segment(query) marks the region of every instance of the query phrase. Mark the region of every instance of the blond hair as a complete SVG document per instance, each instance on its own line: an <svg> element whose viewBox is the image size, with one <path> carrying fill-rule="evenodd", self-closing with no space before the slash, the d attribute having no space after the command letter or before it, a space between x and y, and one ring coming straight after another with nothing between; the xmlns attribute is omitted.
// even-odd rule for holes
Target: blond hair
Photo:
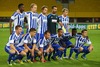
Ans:
<svg viewBox="0 0 100 67"><path fill-rule="evenodd" d="M67 8L63 8L62 11L62 12L69 11Z"/></svg>
<svg viewBox="0 0 100 67"><path fill-rule="evenodd" d="M32 8L33 6L37 6L37 4L33 3L29 6Z"/></svg>

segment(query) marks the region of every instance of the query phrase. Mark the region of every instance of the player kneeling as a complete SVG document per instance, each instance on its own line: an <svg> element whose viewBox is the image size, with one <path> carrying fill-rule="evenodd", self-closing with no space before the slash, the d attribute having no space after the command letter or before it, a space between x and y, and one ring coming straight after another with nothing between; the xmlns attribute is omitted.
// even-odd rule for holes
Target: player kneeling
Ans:
<svg viewBox="0 0 100 67"><path fill-rule="evenodd" d="M38 44L39 46L40 51L42 52L42 56L41 60L43 63L46 62L44 58L44 56L45 58L47 54L48 56L48 61L50 61L50 57L53 51L53 49L51 45L50 36L50 32L49 31L45 31L44 36L44 37L40 39Z"/></svg>
<svg viewBox="0 0 100 67"><path fill-rule="evenodd" d="M82 30L81 34L83 35L77 35L76 38L76 44L74 48L73 50L72 48L72 51L70 55L69 56L70 58L74 50L76 53L75 58L78 59L78 55L81 53L85 53L81 56L81 58L86 59L86 55L92 51L93 49L93 48L92 44L87 35L87 30L86 29ZM88 46L85 46L85 44L88 44Z"/></svg>
<svg viewBox="0 0 100 67"><path fill-rule="evenodd" d="M12 65L11 60L16 61L14 60L20 59L18 60L22 60L23 56L27 55L26 54L25 50L24 52L24 47L22 46L18 46L20 47L16 46L20 43L21 38L22 40L23 35L21 35L22 29L23 28L19 25L18 24L15 28L15 32L10 35L9 40L6 46L5 45L5 50L9 55L8 60L8 64L11 65ZM16 56L15 57L15 55L16 55Z"/></svg>
<svg viewBox="0 0 100 67"><path fill-rule="evenodd" d="M54 53L52 57L50 57L54 60L56 60L56 56L58 56L61 61L63 59L59 57L61 57L61 52L62 54L65 49L59 42L62 38L63 32L63 30L62 29L58 29L58 33L56 35L52 36L53 41L52 42L52 46L54 49Z"/></svg>
<svg viewBox="0 0 100 67"><path fill-rule="evenodd" d="M35 35L36 35L36 29L33 28L30 29L29 33L27 33L23 38L22 42L21 43L22 45L24 45L25 48L26 49L28 50L28 53L27 53L27 60L28 62L31 62L31 63L34 62L35 59L34 59L34 56L37 54L38 55L41 56L42 53L38 49L36 45L36 39L35 39ZM32 62L31 61L32 61Z"/></svg>
<svg viewBox="0 0 100 67"><path fill-rule="evenodd" d="M59 58L62 59L62 55L63 53L64 55L63 59L64 58L66 58L67 60L68 56L66 54L67 49L70 48L70 49L74 48L74 46L70 40L71 39L74 37L69 33L70 32L64 33L63 32L63 31L60 27L59 32L60 33L62 33L64 34L59 35L61 36L61 38L59 42L62 47L65 48L63 52L61 52L61 55L59 52ZM73 59L72 57L71 59Z"/></svg>

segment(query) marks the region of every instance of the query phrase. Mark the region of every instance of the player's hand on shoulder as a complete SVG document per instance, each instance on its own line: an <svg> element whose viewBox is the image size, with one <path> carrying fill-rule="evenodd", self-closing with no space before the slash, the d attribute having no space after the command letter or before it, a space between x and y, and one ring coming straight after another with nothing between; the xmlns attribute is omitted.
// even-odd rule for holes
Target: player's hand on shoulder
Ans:
<svg viewBox="0 0 100 67"><path fill-rule="evenodd" d="M17 13L21 13L20 12L19 8L18 10L16 10Z"/></svg>

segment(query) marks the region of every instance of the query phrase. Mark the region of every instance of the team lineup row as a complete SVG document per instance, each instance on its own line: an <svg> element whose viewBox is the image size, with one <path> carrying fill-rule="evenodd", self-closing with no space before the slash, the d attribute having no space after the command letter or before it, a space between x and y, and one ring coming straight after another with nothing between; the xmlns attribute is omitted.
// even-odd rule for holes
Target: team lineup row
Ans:
<svg viewBox="0 0 100 67"><path fill-rule="evenodd" d="M52 34L56 34L56 29L64 27L66 30L67 32L68 30L69 19L68 14L68 9L67 8L63 8L62 11L63 14L60 16L59 16L55 13L57 13L57 7L56 6L52 6L52 12L51 13L47 15L48 11L48 7L46 6L42 6L41 10L43 11L39 14L37 12L37 5L34 3L32 3L30 7L31 9L31 11L24 12L24 4L19 4L18 6L18 10L15 12L14 13L11 17L11 18L10 22L13 22L14 26L13 32L14 31L15 31L16 24L17 25L21 25L23 28L24 22L24 18L26 17L28 23L27 28L27 32L32 28L33 28L37 29L37 33L43 35L44 32L48 29L51 33ZM12 27L11 29L12 25L11 27L12 24L10 23L10 34L12 31Z"/></svg>
<svg viewBox="0 0 100 67"><path fill-rule="evenodd" d="M81 34L78 34L76 29L74 29L72 30L72 34L68 33L64 33L62 29L60 28L59 27L58 31L56 35L51 35L49 31L45 31L43 38L40 38L37 42L36 37L39 37L37 36L36 35L36 30L35 28L31 28L28 33L24 34L26 35L21 34L22 30L22 27L19 25L18 24L15 28L15 32L14 32L10 35L9 40L5 47L5 51L9 54L8 60L8 64L11 65L13 64L11 62L12 60L15 65L15 61L18 60L19 60L20 63L23 63L22 60L24 56L27 56L27 60L25 61L30 62L31 62L31 63L36 61L36 58L39 58L37 59L44 63L45 62L48 60L49 61L51 61L51 57L53 60L57 60L56 56L57 58L57 55L59 59L62 60L62 56L64 53L64 58L72 59L72 55L74 51L76 53L75 55L75 59L78 59L78 55L81 53L83 53L83 55L81 57L84 59L86 59L86 55L90 53L93 49L93 47L90 40L89 39L87 35L87 30L82 30ZM71 39L74 38L76 39L76 42L74 46L70 41L70 39ZM67 50L70 46L70 53L68 57L66 54L66 48ZM85 44L88 44L88 46L85 46Z"/></svg>

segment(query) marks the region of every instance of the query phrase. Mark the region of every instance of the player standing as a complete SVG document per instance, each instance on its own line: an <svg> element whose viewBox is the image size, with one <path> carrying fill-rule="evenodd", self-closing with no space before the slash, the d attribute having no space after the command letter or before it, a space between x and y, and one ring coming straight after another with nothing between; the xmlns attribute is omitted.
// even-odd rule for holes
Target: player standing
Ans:
<svg viewBox="0 0 100 67"><path fill-rule="evenodd" d="M15 31L15 27L18 25L22 26L23 28L24 18L25 14L24 13L24 3L23 5L22 3L18 5L18 8L20 13L16 12L18 11L14 12L15 13L11 16L10 23L10 34ZM12 31L12 21L14 23L14 27ZM22 35L24 32L25 31L22 31Z"/></svg>
<svg viewBox="0 0 100 67"><path fill-rule="evenodd" d="M55 35L56 34L57 26L58 22L62 27L62 24L59 19L58 15L56 14L57 12L57 7L56 6L52 6L52 13L47 16L48 23L47 24L48 30L50 31L51 35Z"/></svg>
<svg viewBox="0 0 100 67"><path fill-rule="evenodd" d="M28 24L28 31L27 31L28 33L30 29L33 28L37 29L38 16L37 11L37 5L34 3L33 3L30 5L31 11L27 12L25 12L25 17L27 18Z"/></svg>
<svg viewBox="0 0 100 67"><path fill-rule="evenodd" d="M67 33L69 29L68 24L69 26L69 20L68 13L68 9L67 8L63 8L62 10L63 14L60 16L59 17L60 22L61 21L64 26L64 27L66 30ZM58 28L62 28L62 26L58 25Z"/></svg>
<svg viewBox="0 0 100 67"><path fill-rule="evenodd" d="M44 33L47 29L47 13L48 9L47 6L42 6L42 13L39 15L38 20L39 18L38 23L38 32L37 30L38 36L38 40L43 37L44 37Z"/></svg>

